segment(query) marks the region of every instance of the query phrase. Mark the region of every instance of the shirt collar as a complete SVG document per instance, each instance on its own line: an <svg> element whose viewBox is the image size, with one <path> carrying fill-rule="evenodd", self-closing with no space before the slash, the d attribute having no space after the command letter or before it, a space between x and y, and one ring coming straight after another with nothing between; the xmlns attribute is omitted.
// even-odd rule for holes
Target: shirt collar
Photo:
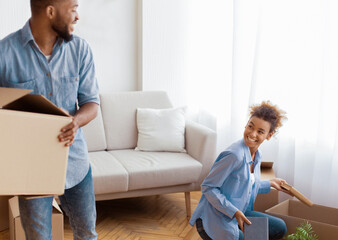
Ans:
<svg viewBox="0 0 338 240"><path fill-rule="evenodd" d="M246 161L248 164L253 162L252 161L250 150L249 147L245 145L244 138L242 140L242 144L245 150L246 160ZM255 155L255 160L258 162L262 161L261 160L261 152L258 148Z"/></svg>
<svg viewBox="0 0 338 240"><path fill-rule="evenodd" d="M29 19L21 30L22 42L23 46L25 46L29 43L27 42L34 41L35 43L31 30L30 24L29 21L30 21ZM58 38L57 44L61 46L61 45L66 42L62 40L64 39Z"/></svg>
<svg viewBox="0 0 338 240"><path fill-rule="evenodd" d="M256 162L261 162L261 152L258 148L256 152L255 159L258 161Z"/></svg>
<svg viewBox="0 0 338 240"><path fill-rule="evenodd" d="M32 40L34 41L34 40L31 30L29 22L29 19L21 30L22 42L23 46L27 45L28 42Z"/></svg>

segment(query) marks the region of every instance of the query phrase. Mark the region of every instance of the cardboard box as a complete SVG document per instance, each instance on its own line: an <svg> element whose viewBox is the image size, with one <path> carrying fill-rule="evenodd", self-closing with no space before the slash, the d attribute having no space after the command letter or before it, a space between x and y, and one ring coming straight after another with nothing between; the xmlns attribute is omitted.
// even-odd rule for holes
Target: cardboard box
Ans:
<svg viewBox="0 0 338 240"><path fill-rule="evenodd" d="M71 117L64 111L56 106L44 97L40 95L32 95L28 94L32 90L5 88L0 88L0 162L1 166L0 171L0 195L46 195L63 194L64 190L69 147L65 147L64 143L60 143L57 138L61 129L72 121Z"/></svg>
<svg viewBox="0 0 338 240"><path fill-rule="evenodd" d="M336 239L338 235L338 209L323 206L314 204L311 208L297 200L287 200L267 210L265 212L283 219L287 226L287 234L291 234L296 232L296 227L300 226L304 221L304 220L308 220L311 224L314 231L319 237L320 240L329 240Z"/></svg>
<svg viewBox="0 0 338 240"><path fill-rule="evenodd" d="M11 196L0 196L0 231L2 231L8 229L9 225L8 218L8 211L9 213L8 202L9 198L11 198Z"/></svg>
<svg viewBox="0 0 338 240"><path fill-rule="evenodd" d="M268 209L278 204L279 202L279 193L277 189L271 188L271 189L270 193L264 194L258 194L255 201L254 205L254 209L255 211L264 212Z"/></svg>
<svg viewBox="0 0 338 240"><path fill-rule="evenodd" d="M262 162L261 165L261 179L263 180L267 180L271 179L276 178L275 173L273 169L273 162Z"/></svg>
<svg viewBox="0 0 338 240"><path fill-rule="evenodd" d="M21 224L19 209L19 204L18 197L14 197L10 199L9 200L9 207L10 211L9 212L10 234L10 240L26 240L25 236L24 231ZM64 238L64 233L63 214L60 208L54 198L53 202L52 223L52 232L53 240L63 240Z"/></svg>
<svg viewBox="0 0 338 240"><path fill-rule="evenodd" d="M254 210L256 211L265 212L265 210L270 208L278 204L279 202L279 193L276 189L272 188L271 189L270 193L264 194L258 194L255 201L254 206ZM262 180L266 180L271 179L276 177L273 168L273 162L262 162L261 165L261 178Z"/></svg>

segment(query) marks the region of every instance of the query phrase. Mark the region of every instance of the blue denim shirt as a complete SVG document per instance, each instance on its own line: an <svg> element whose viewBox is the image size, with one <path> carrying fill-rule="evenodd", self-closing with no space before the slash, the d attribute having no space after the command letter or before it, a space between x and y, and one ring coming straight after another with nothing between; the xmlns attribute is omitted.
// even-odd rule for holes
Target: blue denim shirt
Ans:
<svg viewBox="0 0 338 240"><path fill-rule="evenodd" d="M201 186L202 190L202 196L199 203L192 216L189 223L193 226L198 218L203 219L203 226L207 234L214 240L221 240L225 239L230 240L239 238L239 232L237 220L234 215L238 209L244 213L247 210L253 210L253 203L258 193L266 193L270 192L270 180L260 181L260 175L261 155L259 150L255 153L254 170L255 182L253 186L250 181L250 167L252 160L249 148L245 144L243 139L232 145L219 155L212 167L208 176L206 177Z"/></svg>
<svg viewBox="0 0 338 240"><path fill-rule="evenodd" d="M34 40L30 27L29 20L24 27L16 32L11 34L0 41L0 86L14 88L32 89L34 94L39 94L45 96L57 106L67 110L71 115L75 114L77 107L89 102L93 102L99 104L98 84L95 75L95 70L92 53L88 44L82 39L76 36L71 41L67 42L60 39L55 43L49 62ZM82 129L79 129L76 134L75 141L70 147L65 188L71 188L80 182L85 176L89 169L89 163L88 152Z"/></svg>

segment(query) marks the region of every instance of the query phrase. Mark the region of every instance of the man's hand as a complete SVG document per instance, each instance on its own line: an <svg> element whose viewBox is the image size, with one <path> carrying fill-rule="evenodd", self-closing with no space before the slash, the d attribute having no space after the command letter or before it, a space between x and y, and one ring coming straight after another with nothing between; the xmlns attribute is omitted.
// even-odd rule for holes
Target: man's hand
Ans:
<svg viewBox="0 0 338 240"><path fill-rule="evenodd" d="M244 222L250 225L251 223L239 209L235 214L236 215L234 215L237 221L239 226L243 233L244 233Z"/></svg>
<svg viewBox="0 0 338 240"><path fill-rule="evenodd" d="M73 121L69 124L61 129L61 134L57 136L60 142L66 142L65 146L67 147L72 145L74 142L75 137L76 133L79 128L84 126L87 124L96 117L98 110L98 104L92 102L88 102L90 103L83 104L76 113L73 118Z"/></svg>
<svg viewBox="0 0 338 240"><path fill-rule="evenodd" d="M58 137L60 142L66 142L65 146L67 147L72 145L74 142L75 137L76 133L79 128L80 127L75 118L76 117L73 117L73 121L69 124L62 128L61 131L62 132Z"/></svg>

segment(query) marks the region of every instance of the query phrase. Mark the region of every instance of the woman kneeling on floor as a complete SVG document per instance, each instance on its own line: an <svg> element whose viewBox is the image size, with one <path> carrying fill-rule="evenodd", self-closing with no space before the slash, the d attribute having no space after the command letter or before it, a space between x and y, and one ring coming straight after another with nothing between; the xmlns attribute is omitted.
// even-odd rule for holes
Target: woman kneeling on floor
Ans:
<svg viewBox="0 0 338 240"><path fill-rule="evenodd" d="M286 119L284 112L269 102L262 102L262 104L256 106L252 106L249 120L245 127L243 139L234 143L218 156L209 173L201 185L202 197L189 222L193 226L196 222L196 227L202 239L227 240L231 240L244 239L243 232L244 222L251 224L247 217L267 217L269 226L269 239L280 239L286 234L286 226L283 220L264 213L258 212L253 209L255 199L258 194L270 192L270 187L286 192L280 187L282 183L286 183L284 179L277 178L270 180L260 180L260 176L261 154L258 148L265 140L269 140L277 131L282 125L282 120Z"/></svg>

